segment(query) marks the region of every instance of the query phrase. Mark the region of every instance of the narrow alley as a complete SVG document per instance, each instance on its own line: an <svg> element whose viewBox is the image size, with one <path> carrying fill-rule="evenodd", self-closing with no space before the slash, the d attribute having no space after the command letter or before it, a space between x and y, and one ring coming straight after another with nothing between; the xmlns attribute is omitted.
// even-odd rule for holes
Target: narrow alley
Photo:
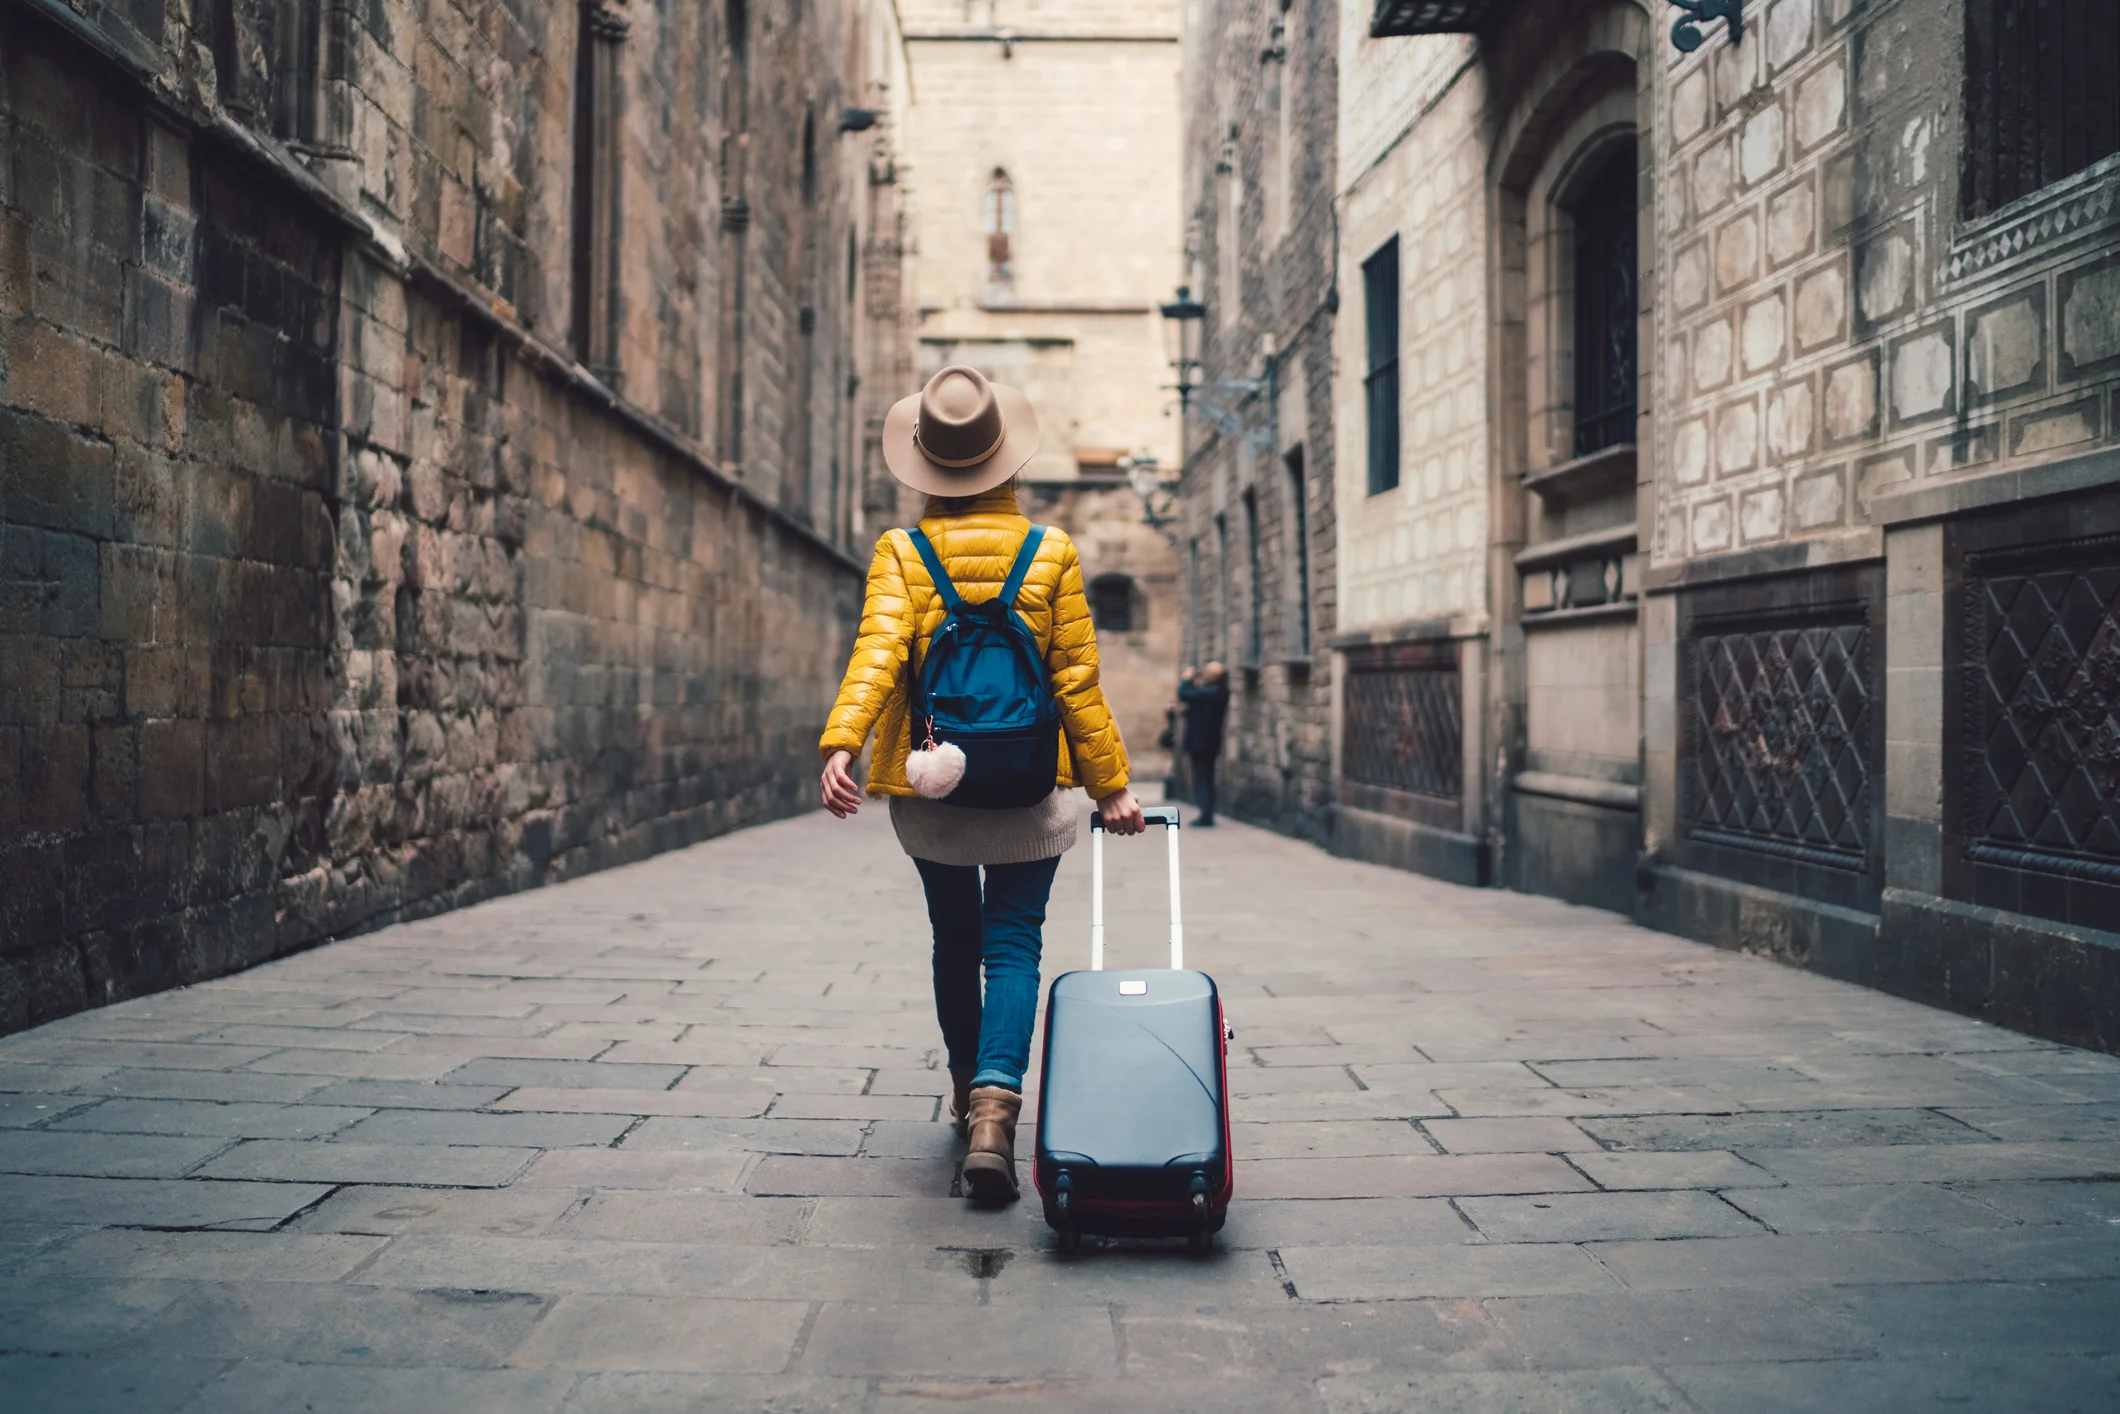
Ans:
<svg viewBox="0 0 2120 1414"><path fill-rule="evenodd" d="M945 1122L919 890L878 809L843 825L815 813L0 1039L0 1383L13 1410L638 1411L698 1408L879 1414L964 1408L1176 1411L1845 1410L2098 1410L2120 1402L2120 1063L1563 904L1352 863L1242 825L1185 834L1189 961L1217 976L1231 1007L1237 1201L1214 1255L1197 1260L1179 1243L1103 1243L1063 1257L1032 1202L984 1213L951 1196L957 1142ZM1156 961L1162 945L1163 853L1149 841L1113 845L1113 963ZM1047 937L1046 978L1085 960L1088 849L1065 856Z"/></svg>

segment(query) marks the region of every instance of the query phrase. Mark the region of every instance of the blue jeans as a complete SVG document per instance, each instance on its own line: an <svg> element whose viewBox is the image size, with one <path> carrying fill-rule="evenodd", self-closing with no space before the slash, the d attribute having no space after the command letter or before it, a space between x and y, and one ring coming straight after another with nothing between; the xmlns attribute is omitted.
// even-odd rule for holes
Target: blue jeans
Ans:
<svg viewBox="0 0 2120 1414"><path fill-rule="evenodd" d="M986 866L983 893L979 866L953 866L915 858L923 882L934 936L933 979L937 1012L952 1073L973 1072L973 1085L1021 1089L1038 1004L1043 923L1059 857L1039 861ZM986 979L983 999L980 976L982 962Z"/></svg>

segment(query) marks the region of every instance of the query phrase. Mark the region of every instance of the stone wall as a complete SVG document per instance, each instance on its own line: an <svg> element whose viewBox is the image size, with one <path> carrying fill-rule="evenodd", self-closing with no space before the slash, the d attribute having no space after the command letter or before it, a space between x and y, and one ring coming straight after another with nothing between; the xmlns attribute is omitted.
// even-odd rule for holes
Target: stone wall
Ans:
<svg viewBox="0 0 2120 1414"><path fill-rule="evenodd" d="M1343 599L1337 566L1340 458L1335 416L1334 213L1340 17L1334 0L1212 0L1187 12L1184 111L1189 286L1207 307L1200 378L1187 418L1180 554L1187 593L1186 662L1221 658L1231 669L1232 701L1220 786L1224 808L1238 817L1322 841L1332 837L1334 670L1330 647L1340 626Z"/></svg>
<svg viewBox="0 0 2120 1414"><path fill-rule="evenodd" d="M893 93L865 76L879 45L858 5L759 15L743 46L728 31L744 7L671 12L509 8L369 12L309 67L258 66L258 49L212 41L263 18L15 6L0 16L0 1029L223 972L329 937L615 863L801 807L860 598L854 520L871 448L853 395L865 367L902 382ZM839 114L860 99L883 117L866 136L841 135ZM732 398L743 398L746 457L731 452ZM583 25L608 49L577 65Z"/></svg>

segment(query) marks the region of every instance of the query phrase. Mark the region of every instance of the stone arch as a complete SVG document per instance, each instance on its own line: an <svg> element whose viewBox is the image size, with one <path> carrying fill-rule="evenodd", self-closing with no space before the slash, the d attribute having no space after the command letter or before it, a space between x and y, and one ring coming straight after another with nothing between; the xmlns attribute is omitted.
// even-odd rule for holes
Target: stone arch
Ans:
<svg viewBox="0 0 2120 1414"><path fill-rule="evenodd" d="M1649 159L1646 84L1653 57L1653 32L1641 7L1627 0L1612 0L1565 24L1548 42L1513 101L1499 117L1492 159L1499 271L1500 368L1505 407L1522 410L1498 429L1497 447L1504 483L1568 459L1572 435L1572 222L1569 208L1582 186L1621 143L1636 142L1638 162ZM1638 242L1645 285L1649 241Z"/></svg>

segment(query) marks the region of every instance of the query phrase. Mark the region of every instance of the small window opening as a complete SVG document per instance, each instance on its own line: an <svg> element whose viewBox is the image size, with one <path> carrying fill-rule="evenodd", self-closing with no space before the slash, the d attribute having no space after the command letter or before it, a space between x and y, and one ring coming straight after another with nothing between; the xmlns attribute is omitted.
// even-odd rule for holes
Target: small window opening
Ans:
<svg viewBox="0 0 2120 1414"><path fill-rule="evenodd" d="M1634 440L1636 427L1638 310L1637 291L1637 181L1635 144L1628 142L1597 171L1571 213L1575 224L1575 454L1580 456Z"/></svg>
<svg viewBox="0 0 2120 1414"><path fill-rule="evenodd" d="M1124 574L1110 573L1095 577L1089 585L1089 598L1094 627L1101 632L1126 633L1139 629L1137 606L1137 588L1134 580Z"/></svg>
<svg viewBox="0 0 2120 1414"><path fill-rule="evenodd" d="M987 237L988 283L996 285L1008 285L1013 281L1013 237L1016 221L1016 205L1012 181L1004 169L995 167L985 198L984 221Z"/></svg>

